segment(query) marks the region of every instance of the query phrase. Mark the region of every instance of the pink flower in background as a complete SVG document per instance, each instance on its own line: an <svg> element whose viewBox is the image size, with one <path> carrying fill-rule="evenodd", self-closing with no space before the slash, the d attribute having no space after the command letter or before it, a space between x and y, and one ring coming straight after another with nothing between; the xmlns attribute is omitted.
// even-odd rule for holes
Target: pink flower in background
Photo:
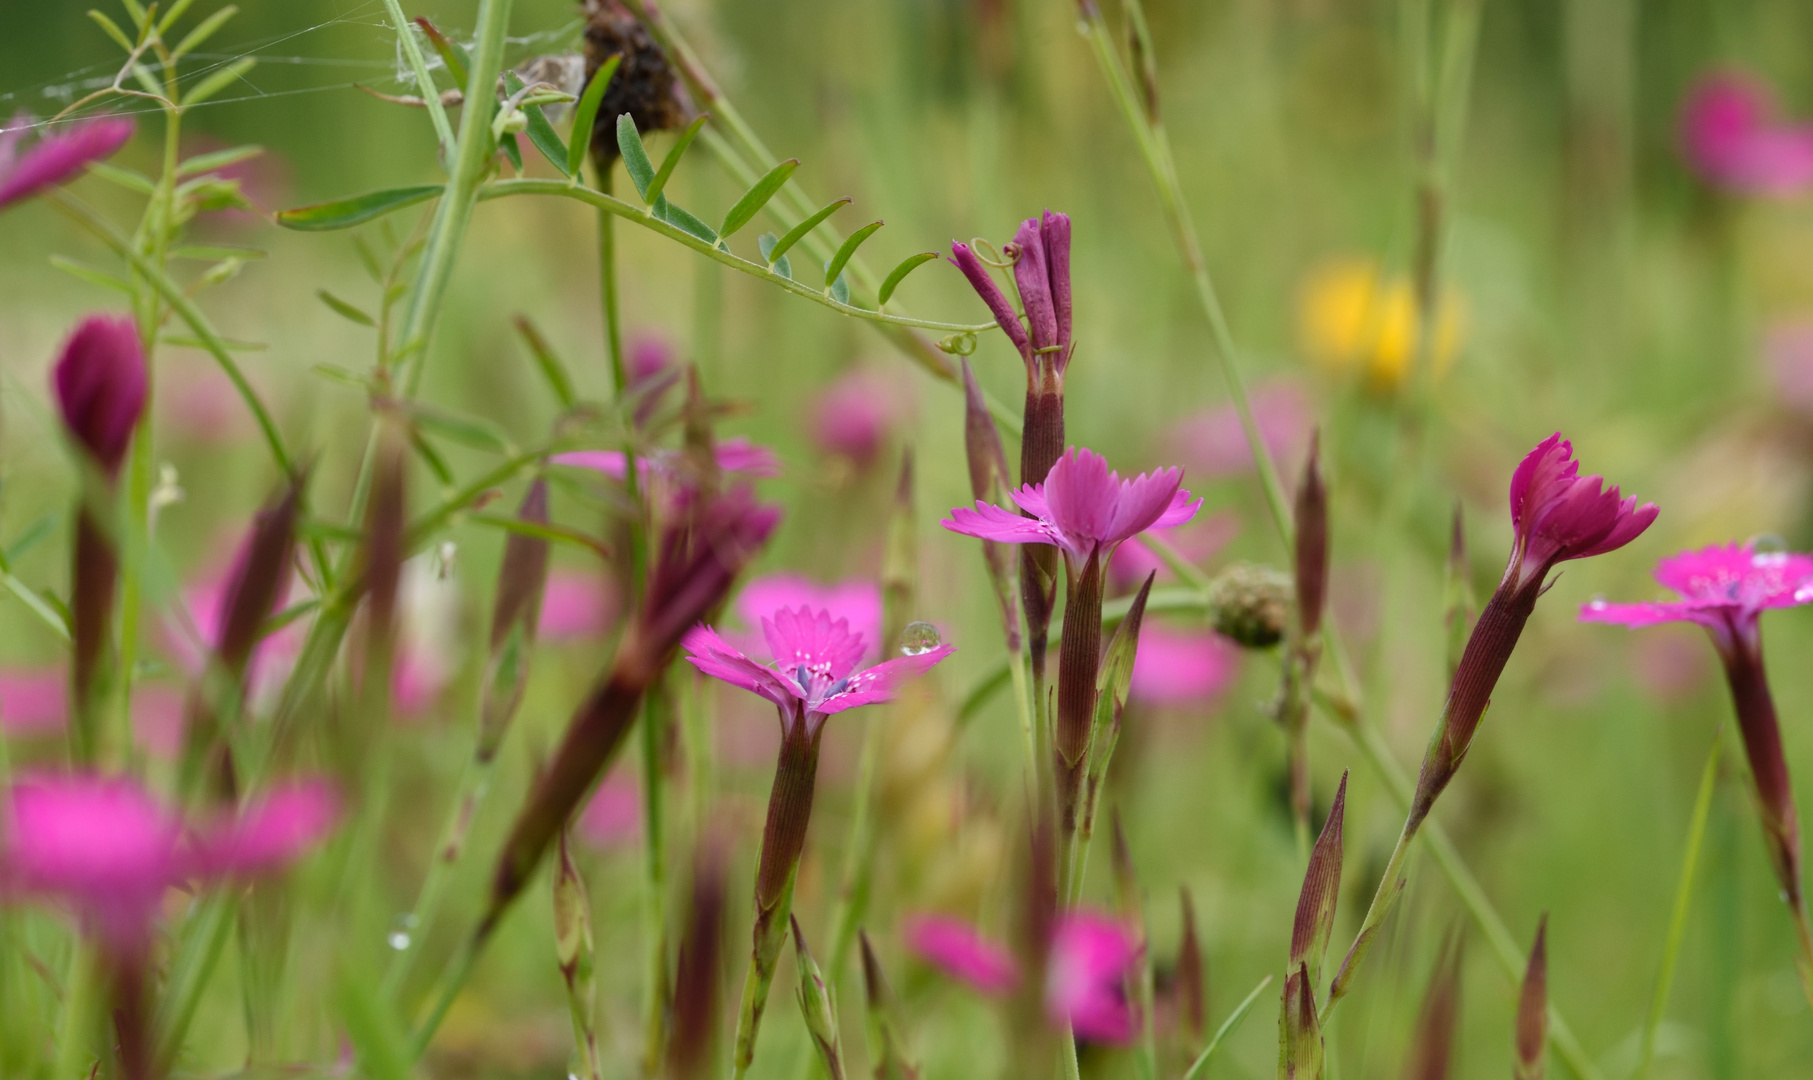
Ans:
<svg viewBox="0 0 1813 1080"><path fill-rule="evenodd" d="M211 361L206 365L193 363L188 356L161 358L154 398L161 429L198 441L213 443L233 442L252 431L254 426L242 400L228 379Z"/></svg>
<svg viewBox="0 0 1813 1080"><path fill-rule="evenodd" d="M0 729L10 735L42 734L62 731L67 723L69 678L65 669L59 668L0 671Z"/></svg>
<svg viewBox="0 0 1813 1080"><path fill-rule="evenodd" d="M1601 476L1579 477L1570 442L1557 433L1541 442L1520 462L1511 481L1509 499L1516 542L1503 580L1521 590L1540 583L1557 562L1586 558L1616 550L1641 535L1656 518L1658 511L1654 504L1637 505L1635 496L1621 499L1617 485L1605 490Z"/></svg>
<svg viewBox="0 0 1813 1080"><path fill-rule="evenodd" d="M1758 616L1766 609L1803 605L1813 600L1813 555L1756 551L1748 544L1726 544L1681 553L1662 560L1654 573L1658 582L1680 596L1680 600L1642 603L1611 603L1597 599L1581 607L1582 621L1614 623L1634 628L1676 621L1694 622L1707 628L1723 651L1755 640Z"/></svg>
<svg viewBox="0 0 1813 1080"><path fill-rule="evenodd" d="M764 697L788 714L800 712L811 719L893 699L898 684L929 669L955 650L944 644L922 653L901 656L859 671L868 644L844 617L834 620L827 611L802 607L779 610L760 621L775 667L760 664L729 644L714 630L702 624L691 629L682 640L689 661L706 674Z"/></svg>
<svg viewBox="0 0 1813 1080"><path fill-rule="evenodd" d="M717 466L724 472L760 477L776 476L780 472L779 459L771 449L753 443L741 436L717 441L714 449ZM617 450L569 451L549 458L551 463L589 469L621 481L626 475L624 452ZM686 471L684 451L662 450L637 458L638 475L645 483L655 474L667 479L682 479Z"/></svg>
<svg viewBox="0 0 1813 1080"><path fill-rule="evenodd" d="M130 316L91 316L84 320L66 341L52 375L55 395L66 429L110 476L117 475L144 407L147 391L146 364L136 325Z"/></svg>
<svg viewBox="0 0 1813 1080"><path fill-rule="evenodd" d="M111 156L130 139L134 131L133 121L123 118L103 118L76 123L65 131L44 136L31 148L21 153L21 145L30 126L29 118L21 114L0 134L0 209L73 178L93 163Z"/></svg>
<svg viewBox="0 0 1813 1080"><path fill-rule="evenodd" d="M661 374L674 367L676 362L675 351L669 341L661 335L653 332L644 332L636 335L629 344L626 357L629 377L632 382L640 382Z"/></svg>
<svg viewBox="0 0 1813 1080"><path fill-rule="evenodd" d="M1125 981L1142 950L1137 938L1121 922L1092 912L1074 911L1059 918L1053 930L1046 959L1046 979L1043 995L1047 1016L1054 1025L1070 1025L1078 1037L1095 1041L1125 1043L1138 1032L1138 1018L1125 993ZM907 947L927 962L985 994L1000 996L1012 990L1019 980L1019 968L1010 954L959 920L937 916L908 918L905 929Z"/></svg>
<svg viewBox="0 0 1813 1080"><path fill-rule="evenodd" d="M592 638L603 635L616 612L616 598L607 581L599 574L557 570L549 574L540 613L536 636L543 640L556 641Z"/></svg>
<svg viewBox="0 0 1813 1080"><path fill-rule="evenodd" d="M332 828L339 810L331 789L316 783L280 789L249 806L239 817L191 831L133 781L77 775L26 778L16 783L9 794L0 851L0 879L10 891L64 901L118 948L143 947L165 890L184 881L268 872L299 856Z"/></svg>
<svg viewBox="0 0 1813 1080"><path fill-rule="evenodd" d="M1210 478L1239 475L1255 466L1236 408L1230 403L1197 414L1176 424L1170 432L1168 444L1173 454L1195 472ZM1312 410L1301 388L1289 382L1271 382L1254 388L1248 401L1262 440L1282 471L1290 472L1289 459L1306 447L1313 424Z"/></svg>
<svg viewBox="0 0 1813 1080"><path fill-rule="evenodd" d="M1155 705L1177 705L1203 703L1216 699L1232 684L1239 672L1240 648L1213 630L1179 630L1154 622L1146 622L1140 632L1132 675L1130 693L1131 699Z"/></svg>
<svg viewBox="0 0 1813 1080"><path fill-rule="evenodd" d="M815 444L826 453L844 455L863 467L872 462L883 447L889 432L905 421L912 408L907 389L900 381L879 370L858 366L838 378L819 395L811 409L811 428Z"/></svg>
<svg viewBox="0 0 1813 1080"><path fill-rule="evenodd" d="M1813 123L1783 124L1772 119L1773 103L1767 87L1753 78L1734 71L1705 76L1691 89L1681 111L1681 143L1689 165L1711 184L1742 194L1791 196L1813 187Z"/></svg>
<svg viewBox="0 0 1813 1080"><path fill-rule="evenodd" d="M165 622L165 641L174 661L192 677L201 676L212 650L219 648L228 590L248 552L255 526L238 541L230 562L223 568L213 562L219 573L193 583L184 590L183 599L187 612L187 623L176 617ZM281 687L301 650L306 633L306 619L294 620L259 640L249 657L246 674L250 697L256 706ZM288 582L278 595L278 610L287 602Z"/></svg>
<svg viewBox="0 0 1813 1080"><path fill-rule="evenodd" d="M1174 576L1169 566L1146 541L1146 537L1156 535L1167 541L1192 564L1200 566L1220 551L1239 532L1240 522L1234 514L1223 512L1202 517L1184 527L1147 529L1144 534L1131 538L1120 547L1109 567L1110 580L1117 590L1129 590L1138 586L1149 574L1156 573L1158 582L1169 582Z"/></svg>
<svg viewBox="0 0 1813 1080"><path fill-rule="evenodd" d="M186 704L183 692L169 685L139 683L133 688L132 717L135 742L153 758L164 761L175 760L181 751L184 732Z"/></svg>
<svg viewBox="0 0 1813 1080"><path fill-rule="evenodd" d="M1191 520L1202 504L1181 487L1181 469L1162 469L1127 480L1109 470L1104 459L1092 451L1073 447L1060 457L1043 484L1025 486L1010 494L1014 503L1032 517L979 501L973 509L958 507L941 524L952 532L1000 542L1049 544L1060 547L1079 569L1096 550L1108 561L1122 542L1149 528L1178 526Z"/></svg>
<svg viewBox="0 0 1813 1080"><path fill-rule="evenodd" d="M1019 978L1018 968L1011 954L1004 948L984 938L970 924L943 915L909 916L902 925L906 947L926 962L984 994L995 996L1005 995L1017 985Z"/></svg>
<svg viewBox="0 0 1813 1080"><path fill-rule="evenodd" d="M1131 1041L1138 1029L1138 1017L1125 995L1125 979L1141 953L1141 946L1133 934L1117 920L1080 910L1061 917L1055 928L1048 957L1045 999L1048 1016L1055 1022L1068 1021L1078 1037L1097 1041L1119 1043Z"/></svg>
<svg viewBox="0 0 1813 1080"><path fill-rule="evenodd" d="M1802 317L1774 325L1765 334L1762 348L1766 366L1778 400L1789 409L1806 417L1813 417L1813 318Z"/></svg>
<svg viewBox="0 0 1813 1080"><path fill-rule="evenodd" d="M642 834L642 812L640 788L636 781L626 776L619 770L607 775L579 817L577 824L580 836L594 847L604 849L621 848L635 843Z"/></svg>
<svg viewBox="0 0 1813 1080"><path fill-rule="evenodd" d="M851 631L869 644L864 658L876 657L881 650L882 599L879 585L873 581L851 580L831 585L821 585L801 575L782 573L756 578L746 584L731 605L733 612L748 625L759 628L764 617L779 610L806 607L824 611L834 620L847 620ZM767 645L753 640L743 645L743 652L752 653Z"/></svg>

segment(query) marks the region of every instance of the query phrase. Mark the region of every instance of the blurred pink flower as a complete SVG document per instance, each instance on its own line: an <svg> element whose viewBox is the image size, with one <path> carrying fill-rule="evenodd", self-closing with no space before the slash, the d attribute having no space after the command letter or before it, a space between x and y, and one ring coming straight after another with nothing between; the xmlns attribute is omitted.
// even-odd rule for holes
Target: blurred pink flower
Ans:
<svg viewBox="0 0 1813 1080"><path fill-rule="evenodd" d="M1058 459L1044 483L1024 486L1010 494L1014 503L1032 517L978 500L973 509L958 506L941 524L952 532L998 542L1050 544L1061 548L1078 571L1094 551L1110 562L1118 545L1148 528L1177 526L1190 521L1202 504L1181 487L1181 469L1160 469L1125 481L1108 468L1104 459L1092 451L1073 447Z"/></svg>
<svg viewBox="0 0 1813 1080"><path fill-rule="evenodd" d="M537 634L542 640L557 641L598 637L606 631L616 611L616 599L606 580L598 574L556 569L549 575L540 612Z"/></svg>
<svg viewBox="0 0 1813 1080"><path fill-rule="evenodd" d="M921 915L907 917L902 925L906 947L926 962L984 994L998 996L1008 994L1019 981L1018 967L1008 951L984 938L970 925L958 919L935 915Z"/></svg>
<svg viewBox="0 0 1813 1080"><path fill-rule="evenodd" d="M675 365L675 351L668 339L657 333L644 331L631 338L627 352L628 376L632 382L639 382L663 373Z"/></svg>
<svg viewBox="0 0 1813 1080"><path fill-rule="evenodd" d="M1631 662L1637 678L1636 689L1658 704L1670 704L1690 698L1704 686L1712 672L1702 644L1695 633L1683 627L1677 632L1659 632L1637 636L1632 640Z"/></svg>
<svg viewBox="0 0 1813 1080"><path fill-rule="evenodd" d="M1079 1037L1095 1041L1125 1043L1137 1034L1139 1018L1125 995L1125 979L1141 953L1140 943L1127 927L1112 918L1085 911L1076 911L1060 917L1052 933L1047 956L1044 1001L1048 1018L1055 1025L1069 1024ZM908 918L905 929L907 947L927 962L985 994L998 996L1011 991L1019 979L1018 967L1011 955L959 920L938 916Z"/></svg>
<svg viewBox="0 0 1813 1080"><path fill-rule="evenodd" d="M803 713L812 729L825 716L861 706L893 700L898 684L931 668L955 650L944 644L923 653L898 657L859 671L867 646L863 636L852 631L848 618L833 619L829 612L803 607L795 609L782 608L760 622L776 666L770 667L749 658L703 623L690 630L682 640L689 661L704 673L761 696L789 714Z"/></svg>
<svg viewBox="0 0 1813 1080"><path fill-rule="evenodd" d="M1239 673L1240 647L1212 630L1178 630L1156 622L1147 622L1142 626L1138 641L1131 684L1131 699L1156 705L1175 705L1201 703L1218 698L1232 683Z"/></svg>
<svg viewBox="0 0 1813 1080"><path fill-rule="evenodd" d="M137 327L131 316L89 316L75 329L65 343L53 372L54 393L65 425L70 434L110 476L117 475L142 412L147 394L147 370Z"/></svg>
<svg viewBox="0 0 1813 1080"><path fill-rule="evenodd" d="M21 145L31 125L28 115L20 114L0 134L0 209L71 179L93 163L111 156L130 139L134 131L134 122L125 118L108 117L77 122L65 131L44 136L35 145L21 153Z"/></svg>
<svg viewBox="0 0 1813 1080"><path fill-rule="evenodd" d="M1133 934L1117 920L1080 910L1061 917L1055 928L1047 961L1046 1009L1053 1022L1068 1021L1078 1037L1097 1041L1119 1043L1129 1042L1138 1031L1138 1017L1125 995L1125 979L1141 953L1141 946Z"/></svg>
<svg viewBox="0 0 1813 1080"><path fill-rule="evenodd" d="M760 477L779 475L779 460L771 449L753 443L742 436L718 440L714 448L717 467L725 472ZM624 452L617 450L568 451L551 456L550 463L590 469L620 481L626 476ZM670 479L683 477L685 468L684 451L663 450L637 458L638 476L645 482L655 474Z"/></svg>
<svg viewBox="0 0 1813 1080"><path fill-rule="evenodd" d="M1111 584L1118 590L1128 590L1137 587L1151 573L1156 572L1158 583L1170 581L1174 576L1169 566L1145 540L1146 536L1157 535L1170 543L1191 563L1199 566L1209 560L1237 535L1240 527L1239 519L1232 513L1222 512L1201 517L1187 526L1172 528L1153 528L1123 544L1109 566Z"/></svg>
<svg viewBox="0 0 1813 1080"><path fill-rule="evenodd" d="M230 560L224 567L217 561L209 565L218 572L193 583L184 590L183 599L188 612L186 625L181 619L169 619L165 625L165 642L177 664L193 678L202 675L210 652L219 646L229 588L246 556L256 526L252 526L237 542ZM259 640L249 657L246 673L249 696L254 705L263 702L282 685L301 650L306 633L306 619L295 619ZM278 596L276 607L280 610L287 601L290 585L287 581Z"/></svg>
<svg viewBox="0 0 1813 1080"><path fill-rule="evenodd" d="M1804 317L1778 323L1765 333L1762 349L1766 366L1778 400L1789 409L1805 417L1813 417L1813 318Z"/></svg>
<svg viewBox="0 0 1813 1080"><path fill-rule="evenodd" d="M161 432L168 431L187 438L210 443L234 442L254 429L242 400L232 384L211 361L206 366L190 362L188 357L161 358L154 395Z"/></svg>
<svg viewBox="0 0 1813 1080"><path fill-rule="evenodd" d="M1168 443L1172 453L1195 473L1210 478L1238 475L1253 468L1253 460L1238 414L1230 403L1188 417L1172 428ZM1282 471L1291 471L1290 461L1306 446L1313 423L1311 408L1302 390L1293 383L1273 382L1254 387L1248 401L1263 442Z"/></svg>
<svg viewBox="0 0 1813 1080"><path fill-rule="evenodd" d="M1742 194L1792 196L1813 187L1813 125L1776 123L1771 95L1766 85L1743 73L1728 71L1705 76L1691 89L1681 111L1681 143L1689 165L1709 183Z"/></svg>
<svg viewBox="0 0 1813 1080"><path fill-rule="evenodd" d="M1802 605L1813 601L1813 555L1756 551L1748 544L1725 544L1684 552L1662 560L1654 573L1658 582L1682 597L1676 601L1621 603L1594 600L1581 607L1581 621L1613 623L1633 628L1680 621L1699 623L1710 631L1723 652L1755 639L1759 613L1768 609Z"/></svg>
<svg viewBox="0 0 1813 1080"><path fill-rule="evenodd" d="M44 734L63 730L67 722L69 677L65 669L59 668L0 671L0 729L11 735Z"/></svg>
<svg viewBox="0 0 1813 1080"><path fill-rule="evenodd" d="M606 777L580 815L577 823L580 836L594 847L604 849L621 848L635 843L640 838L642 829L641 795L639 785L635 780L624 775L622 770L615 770Z"/></svg>
<svg viewBox="0 0 1813 1080"><path fill-rule="evenodd" d="M186 704L183 692L169 685L140 683L134 686L132 710L134 741L153 758L165 761L174 760L180 754L184 732Z"/></svg>
<svg viewBox="0 0 1813 1080"><path fill-rule="evenodd" d="M748 581L732 604L732 611L749 626L759 628L764 617L780 610L807 607L824 611L834 620L847 620L852 632L869 644L863 656L870 659L884 651L880 636L882 620L882 604L880 588L876 582L857 579L830 585L821 585L801 575L784 573L765 576ZM766 647L766 641L737 642L744 652L751 653Z"/></svg>
<svg viewBox="0 0 1813 1080"><path fill-rule="evenodd" d="M116 948L143 947L165 889L193 878L204 879L267 872L297 857L330 830L338 814L337 801L328 787L316 783L280 789L246 808L239 817L190 831L134 781L80 775L31 777L16 782L10 791L0 848L0 879L10 891L66 901Z"/></svg>
<svg viewBox="0 0 1813 1080"><path fill-rule="evenodd" d="M844 455L862 467L870 464L881 450L890 431L906 420L912 408L907 387L881 370L858 366L835 380L817 397L811 408L811 428L815 443L826 453Z"/></svg>

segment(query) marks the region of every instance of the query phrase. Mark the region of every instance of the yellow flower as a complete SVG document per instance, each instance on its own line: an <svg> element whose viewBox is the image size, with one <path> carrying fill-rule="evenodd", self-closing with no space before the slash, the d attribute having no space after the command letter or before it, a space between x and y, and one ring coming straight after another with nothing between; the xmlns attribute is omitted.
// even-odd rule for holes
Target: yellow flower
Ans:
<svg viewBox="0 0 1813 1080"><path fill-rule="evenodd" d="M1372 259L1349 257L1326 262L1307 275L1298 300L1298 318L1301 347L1313 362L1334 373L1362 372L1372 386L1389 391L1407 377L1417 352L1419 329L1415 301L1410 282L1402 277L1386 278ZM1451 293L1443 296L1437 318L1432 358L1436 374L1445 372L1461 342L1464 319L1460 301Z"/></svg>

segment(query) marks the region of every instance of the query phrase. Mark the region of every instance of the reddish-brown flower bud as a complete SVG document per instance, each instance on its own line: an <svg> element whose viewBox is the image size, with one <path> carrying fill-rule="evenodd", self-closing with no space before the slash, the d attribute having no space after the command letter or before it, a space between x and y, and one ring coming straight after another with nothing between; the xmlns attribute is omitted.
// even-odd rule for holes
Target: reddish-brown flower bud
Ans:
<svg viewBox="0 0 1813 1080"><path fill-rule="evenodd" d="M1319 977L1334 923L1344 859L1343 834L1347 774L1344 772L1323 828L1312 850L1294 917L1289 957L1291 968L1306 966L1312 985L1320 982Z"/></svg>
<svg viewBox="0 0 1813 1080"><path fill-rule="evenodd" d="M1319 434L1312 435L1309 453L1297 494L1295 509L1295 588L1300 639L1312 639L1319 631L1326 601L1329 560L1327 492L1319 462Z"/></svg>
<svg viewBox="0 0 1813 1080"><path fill-rule="evenodd" d="M1179 886L1179 895L1182 925L1182 934L1175 969L1176 1002L1180 1028L1190 1047L1197 1045L1205 1034L1207 1011L1207 988L1201 947L1197 929L1193 898L1187 886Z"/></svg>
<svg viewBox="0 0 1813 1080"><path fill-rule="evenodd" d="M64 344L53 378L58 405L66 428L109 477L117 476L144 408L147 392L147 371L138 331L131 317L91 316L80 324Z"/></svg>
<svg viewBox="0 0 1813 1080"><path fill-rule="evenodd" d="M480 761L489 760L494 754L520 704L529 673L529 664L548 575L549 542L542 537L514 532L507 539L500 569L490 628L489 653L481 702L480 735L476 752ZM537 479L531 486L518 511L518 520L529 525L548 524L548 492L546 480Z"/></svg>
<svg viewBox="0 0 1813 1080"><path fill-rule="evenodd" d="M1543 1080L1548 1025L1547 1004L1546 913L1540 921L1521 989L1515 1036L1516 1059L1515 1080Z"/></svg>
<svg viewBox="0 0 1813 1080"><path fill-rule="evenodd" d="M1459 934L1450 934L1444 942L1423 1003L1406 1073L1407 1080L1447 1080L1452 1074L1460 1003L1462 950Z"/></svg>

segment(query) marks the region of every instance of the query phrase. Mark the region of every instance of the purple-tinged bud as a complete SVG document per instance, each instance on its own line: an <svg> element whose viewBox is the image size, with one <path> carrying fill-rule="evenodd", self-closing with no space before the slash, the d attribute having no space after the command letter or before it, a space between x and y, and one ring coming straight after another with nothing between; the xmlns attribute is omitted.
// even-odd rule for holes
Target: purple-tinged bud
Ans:
<svg viewBox="0 0 1813 1080"><path fill-rule="evenodd" d="M1450 934L1444 942L1422 1006L1406 1076L1408 1080L1447 1080L1452 1074L1460 1000L1462 948L1459 934Z"/></svg>
<svg viewBox="0 0 1813 1080"><path fill-rule="evenodd" d="M1032 375L1032 347L1026 332L1008 299L989 273L988 269L976 255L969 245L953 241L951 261L965 276L989 309L993 317L1026 362L1030 383Z"/></svg>
<svg viewBox="0 0 1813 1080"><path fill-rule="evenodd" d="M858 937L861 954L866 1007L867 1042L874 1065L875 1080L918 1080L918 1071L910 1061L900 1028L896 1000L870 940L865 932L859 930Z"/></svg>
<svg viewBox="0 0 1813 1080"><path fill-rule="evenodd" d="M831 1080L845 1080L845 1076L836 1011L822 972L809 951L797 917L790 917L792 936L795 944L798 979L797 997L807 1029Z"/></svg>
<svg viewBox="0 0 1813 1080"><path fill-rule="evenodd" d="M1174 971L1174 982L1179 1026L1190 1048L1199 1044L1206 1030L1207 1004L1207 986L1193 898L1187 886L1179 885L1179 896L1182 926L1181 939Z"/></svg>
<svg viewBox="0 0 1813 1080"><path fill-rule="evenodd" d="M1543 1080L1546 1066L1545 1055L1548 1029L1546 934L1547 913L1541 917L1521 989L1515 1035L1516 1063L1513 1080Z"/></svg>
<svg viewBox="0 0 1813 1080"><path fill-rule="evenodd" d="M1295 585L1300 639L1307 641L1315 637L1320 628L1326 604L1329 558L1327 490L1322 476L1319 458L1319 432L1311 435L1310 450L1296 498L1295 511Z"/></svg>
<svg viewBox="0 0 1813 1080"><path fill-rule="evenodd" d="M145 405L147 393L147 371L138 331L131 317L90 316L80 324L65 343L53 374L54 387L63 422L73 438L87 451L110 479L118 474Z"/></svg>
<svg viewBox="0 0 1813 1080"><path fill-rule="evenodd" d="M718 1035L719 992L726 886L723 847L708 837L695 855L686 926L680 942L674 987L673 1017L669 1045L669 1061L672 1074L681 1080L692 1080L710 1073L712 1050Z"/></svg>
<svg viewBox="0 0 1813 1080"><path fill-rule="evenodd" d="M1344 860L1343 831L1347 776L1344 772L1321 833L1312 850L1294 917L1289 958L1291 967L1306 967L1312 986L1320 982L1320 973L1333 927Z"/></svg>
<svg viewBox="0 0 1813 1080"><path fill-rule="evenodd" d="M1280 1080L1318 1080L1323 1075L1324 1045L1319 1024L1313 984L1306 965L1300 963L1287 976L1282 993L1280 1028L1280 1056L1278 1074Z"/></svg>
<svg viewBox="0 0 1813 1080"><path fill-rule="evenodd" d="M1061 394L1063 378L1072 350L1072 303L1070 273L1070 220L1066 214L1045 211L1041 217L1024 220L1014 238L1012 248L1017 254L1013 272L1025 307L1034 357L1042 386L1048 381Z"/></svg>
<svg viewBox="0 0 1813 1080"><path fill-rule="evenodd" d="M480 762L493 757L521 702L526 685L548 574L549 542L541 537L513 531L506 540L491 620L488 659L481 701L480 735L476 751ZM518 511L518 520L527 525L545 525L549 522L547 481L538 478L531 486Z"/></svg>
<svg viewBox="0 0 1813 1080"><path fill-rule="evenodd" d="M1078 805L1097 700L1097 679L1101 657L1101 617L1103 582L1099 548L1092 549L1085 565L1070 581L1060 643L1057 714L1053 732L1056 774L1059 780L1059 808L1065 835L1071 835L1076 830Z"/></svg>
<svg viewBox="0 0 1813 1080"><path fill-rule="evenodd" d="M587 889L570 852L570 830L562 829L551 892L558 964L566 986L575 1038L580 1047L588 1078L600 1077L595 1021L596 993L593 931Z"/></svg>
<svg viewBox="0 0 1813 1080"><path fill-rule="evenodd" d="M93 163L111 156L131 138L136 127L130 119L109 117L78 124L66 133L45 137L21 156L17 151L17 143L22 135L22 128L15 128L0 135L0 209L72 179ZM15 118L13 124L23 124L22 118Z"/></svg>

